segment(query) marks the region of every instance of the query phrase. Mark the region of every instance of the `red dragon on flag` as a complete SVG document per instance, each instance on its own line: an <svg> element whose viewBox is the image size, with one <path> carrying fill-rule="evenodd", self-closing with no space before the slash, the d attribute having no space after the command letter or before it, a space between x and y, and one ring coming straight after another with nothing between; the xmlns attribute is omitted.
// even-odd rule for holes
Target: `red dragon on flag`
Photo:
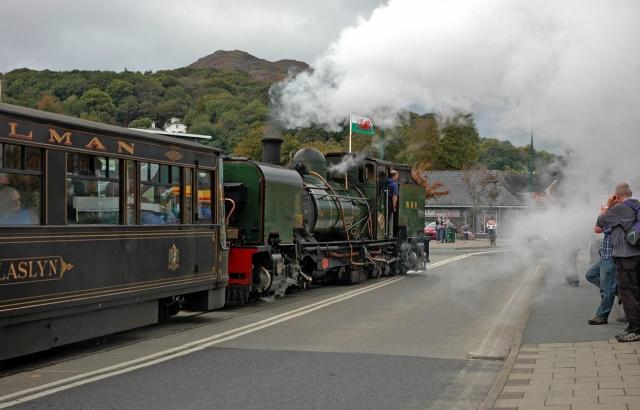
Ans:
<svg viewBox="0 0 640 410"><path fill-rule="evenodd" d="M374 135L374 129L372 121L368 118L352 114L351 117L351 131L354 132L370 135Z"/></svg>

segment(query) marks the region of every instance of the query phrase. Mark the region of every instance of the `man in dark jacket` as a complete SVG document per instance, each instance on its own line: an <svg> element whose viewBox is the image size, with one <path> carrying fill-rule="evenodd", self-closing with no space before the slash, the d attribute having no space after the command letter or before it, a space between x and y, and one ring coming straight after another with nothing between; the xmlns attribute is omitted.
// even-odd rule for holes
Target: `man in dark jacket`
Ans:
<svg viewBox="0 0 640 410"><path fill-rule="evenodd" d="M620 342L628 342L640 340L640 295L638 286L640 282L640 247L628 244L624 239L627 229L636 222L636 211L625 203L631 203L640 208L640 202L632 196L632 192L628 184L622 182L616 186L614 193L609 196L607 204L602 210L597 220L596 226L601 229L612 228L612 255L615 262L619 293L628 322L627 329L615 337Z"/></svg>
<svg viewBox="0 0 640 410"><path fill-rule="evenodd" d="M387 184L387 193L388 197L387 201L388 213L387 229L388 235L393 235L393 222L395 218L395 214L397 213L398 201L399 193L398 176L398 172L394 170L391 170L386 182Z"/></svg>

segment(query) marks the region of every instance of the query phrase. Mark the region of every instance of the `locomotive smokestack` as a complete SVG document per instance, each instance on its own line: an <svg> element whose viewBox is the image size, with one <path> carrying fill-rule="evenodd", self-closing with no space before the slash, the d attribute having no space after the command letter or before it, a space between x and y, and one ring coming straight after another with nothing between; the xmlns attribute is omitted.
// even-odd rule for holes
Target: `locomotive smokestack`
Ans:
<svg viewBox="0 0 640 410"><path fill-rule="evenodd" d="M263 157L263 162L277 165L281 165L281 147L283 140L280 138L268 138L266 137L262 139Z"/></svg>

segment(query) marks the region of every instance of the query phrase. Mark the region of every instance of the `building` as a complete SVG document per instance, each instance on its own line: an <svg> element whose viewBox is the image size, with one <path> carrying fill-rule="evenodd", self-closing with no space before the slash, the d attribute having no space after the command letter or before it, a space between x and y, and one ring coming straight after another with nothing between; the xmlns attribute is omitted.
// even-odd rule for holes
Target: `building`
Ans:
<svg viewBox="0 0 640 410"><path fill-rule="evenodd" d="M463 179L463 171L431 171L427 173L431 182L442 182L443 186L438 190L448 190L450 194L425 202L425 223L434 222L438 216L446 216L458 227L467 223L473 227L475 233L481 235L486 233L486 222L492 217L497 219L501 236L519 236L523 231L523 224L532 208L538 209L554 205L554 189L558 188L553 176L533 175L533 187L534 195L530 194L529 179L529 174L521 174L502 171L491 171L496 177L495 191L497 195L492 203L485 197L478 195L474 205L474 199L470 193L467 185Z"/></svg>
<svg viewBox="0 0 640 410"><path fill-rule="evenodd" d="M172 117L170 122L169 123L165 123L164 129L166 132L175 133L186 133L187 129L186 125L182 124L180 118Z"/></svg>

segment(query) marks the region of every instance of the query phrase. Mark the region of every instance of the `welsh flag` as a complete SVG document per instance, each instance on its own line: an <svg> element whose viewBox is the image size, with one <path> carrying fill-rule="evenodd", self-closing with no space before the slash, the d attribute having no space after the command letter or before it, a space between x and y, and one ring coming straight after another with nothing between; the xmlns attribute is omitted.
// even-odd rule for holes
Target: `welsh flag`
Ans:
<svg viewBox="0 0 640 410"><path fill-rule="evenodd" d="M368 118L352 114L351 117L351 131L354 132L370 135L374 135L374 129L372 121Z"/></svg>

